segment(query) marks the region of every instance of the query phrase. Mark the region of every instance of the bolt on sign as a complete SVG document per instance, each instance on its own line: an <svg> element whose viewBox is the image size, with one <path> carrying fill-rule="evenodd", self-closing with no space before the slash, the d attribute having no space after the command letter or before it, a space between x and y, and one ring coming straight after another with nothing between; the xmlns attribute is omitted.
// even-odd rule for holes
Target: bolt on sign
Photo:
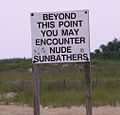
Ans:
<svg viewBox="0 0 120 115"><path fill-rule="evenodd" d="M89 11L87 10L78 10L76 11L72 11L52 12L48 12L32 13L31 16L31 23L32 43L32 63L36 64L45 63L50 63L77 62L86 62L90 61L90 44L89 25Z"/></svg>

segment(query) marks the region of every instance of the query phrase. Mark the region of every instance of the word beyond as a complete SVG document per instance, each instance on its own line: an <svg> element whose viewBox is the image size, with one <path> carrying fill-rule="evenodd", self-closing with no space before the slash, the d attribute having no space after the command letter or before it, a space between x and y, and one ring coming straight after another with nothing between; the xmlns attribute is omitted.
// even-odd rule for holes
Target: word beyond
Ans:
<svg viewBox="0 0 120 115"><path fill-rule="evenodd" d="M60 19L58 20L69 19L75 19L76 17L76 13L52 13L48 14L43 14L43 20L57 20Z"/></svg>

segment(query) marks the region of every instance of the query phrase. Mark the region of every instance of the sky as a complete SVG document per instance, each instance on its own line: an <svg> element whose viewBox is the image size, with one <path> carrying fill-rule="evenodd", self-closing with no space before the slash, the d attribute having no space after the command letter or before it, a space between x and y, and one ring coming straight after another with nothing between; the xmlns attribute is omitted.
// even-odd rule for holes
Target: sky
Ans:
<svg viewBox="0 0 120 115"><path fill-rule="evenodd" d="M47 12L60 11L79 10L88 9L90 13L90 18L89 16L90 22L90 48L92 53L95 49L97 49L102 44L107 44L107 42L111 41L115 38L120 38L120 0L69 0L1 0L0 3L0 59L17 58L22 58L27 57L25 58L30 58L32 57L31 50L31 32L30 17L30 13L33 12Z"/></svg>

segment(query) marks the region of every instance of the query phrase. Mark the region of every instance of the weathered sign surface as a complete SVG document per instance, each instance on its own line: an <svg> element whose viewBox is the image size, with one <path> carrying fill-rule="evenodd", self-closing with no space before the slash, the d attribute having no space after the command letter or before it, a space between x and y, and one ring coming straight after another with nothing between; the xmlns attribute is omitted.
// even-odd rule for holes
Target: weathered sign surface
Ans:
<svg viewBox="0 0 120 115"><path fill-rule="evenodd" d="M89 27L89 14L88 10L79 10L75 11L71 11L53 12L48 12L32 13L31 16L31 22L32 42L32 61L34 64L47 63L76 62L85 62L90 61L90 46Z"/></svg>

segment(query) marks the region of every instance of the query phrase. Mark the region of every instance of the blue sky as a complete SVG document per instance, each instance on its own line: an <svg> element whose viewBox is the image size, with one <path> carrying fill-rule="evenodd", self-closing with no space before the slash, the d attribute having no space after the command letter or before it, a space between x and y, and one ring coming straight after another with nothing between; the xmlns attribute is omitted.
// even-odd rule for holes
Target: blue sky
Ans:
<svg viewBox="0 0 120 115"><path fill-rule="evenodd" d="M30 13L33 12L45 12L60 11L77 10L88 9L90 12L90 31L91 51L94 51L97 47L98 49L101 44L105 44L109 41L113 40L115 37L119 39L120 37L120 12L119 14L120 8L120 0L69 0L20 0L3 0L1 1L0 2L0 59L9 58L17 58L19 57L23 58L24 57L31 58L31 38L30 17Z"/></svg>

